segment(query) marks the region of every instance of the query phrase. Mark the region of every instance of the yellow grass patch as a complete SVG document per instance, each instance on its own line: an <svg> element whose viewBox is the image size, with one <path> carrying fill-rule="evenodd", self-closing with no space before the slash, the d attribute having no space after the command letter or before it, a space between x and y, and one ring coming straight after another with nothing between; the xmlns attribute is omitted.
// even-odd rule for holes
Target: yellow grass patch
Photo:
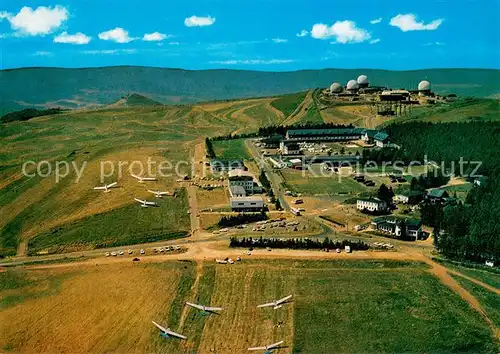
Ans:
<svg viewBox="0 0 500 354"><path fill-rule="evenodd" d="M202 209L216 208L227 207L229 204L229 200L227 188L223 187L222 188L218 188L211 190L206 190L198 188L196 193L197 197L198 208L201 210Z"/></svg>
<svg viewBox="0 0 500 354"><path fill-rule="evenodd" d="M224 308L224 313L220 316L210 316L206 321L198 352L203 353L209 353L213 349L218 353L245 353L248 347L261 346L283 340L289 347L280 350L280 353L291 353L293 340L293 316L294 304L290 303L277 310L270 308L257 308L258 304L265 303L292 294L295 287L295 281L285 272L270 271L264 264L246 266L225 266L221 265L216 267L216 281L211 303ZM280 322L284 322L278 329L277 324Z"/></svg>
<svg viewBox="0 0 500 354"><path fill-rule="evenodd" d="M152 326L151 321L165 322L169 311L169 307L175 296L180 274L179 268L165 268L158 266L145 266L131 263L125 264L83 268L74 276L61 269L38 271L31 271L37 277L48 277L66 275L61 284L49 295L27 300L20 305L7 308L0 312L0 348L10 348L13 352L34 353L44 352L48 353L61 352L73 353L104 352L150 352L159 350L151 347L153 343L152 336L159 336ZM28 290L20 289L23 293Z"/></svg>

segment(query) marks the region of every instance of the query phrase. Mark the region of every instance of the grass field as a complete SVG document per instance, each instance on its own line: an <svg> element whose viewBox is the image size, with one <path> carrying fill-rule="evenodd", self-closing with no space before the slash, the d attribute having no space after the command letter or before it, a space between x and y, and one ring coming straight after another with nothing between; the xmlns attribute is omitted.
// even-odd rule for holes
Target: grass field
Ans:
<svg viewBox="0 0 500 354"><path fill-rule="evenodd" d="M327 194L355 194L372 190L363 184L357 182L351 178L347 177L338 178L340 177L335 174L330 177L315 176L306 171L300 171L288 169L281 171L287 187L297 193L308 195L314 195L318 194L322 195Z"/></svg>
<svg viewBox="0 0 500 354"><path fill-rule="evenodd" d="M486 289L485 288L459 276L453 276L463 287L476 297L486 312L488 316L493 322L496 327L500 329L500 296Z"/></svg>
<svg viewBox="0 0 500 354"><path fill-rule="evenodd" d="M187 213L188 209L187 195L184 189L178 192L176 197L164 198L157 202L160 207L152 208L143 208L135 203L127 206L102 213L86 217L70 223L61 225L56 228L30 238L29 247L31 255L38 252L53 253L60 251L71 251L125 245L163 240L186 236L190 230L190 221ZM120 230L119 233L111 233L110 230Z"/></svg>
<svg viewBox="0 0 500 354"><path fill-rule="evenodd" d="M284 114L285 118L290 116L304 100L305 96L306 98L307 91L301 92L282 96L272 101L271 104L273 107L280 111Z"/></svg>
<svg viewBox="0 0 500 354"><path fill-rule="evenodd" d="M455 270L463 274L471 277L481 281L487 284L496 288L500 288L500 272L496 272L493 270L487 270L472 268L470 268L452 263L447 261L439 261L448 268Z"/></svg>
<svg viewBox="0 0 500 354"><path fill-rule="evenodd" d="M491 121L498 121L500 118L498 114L500 107L500 103L498 99L467 98L457 100L456 102L417 107L413 109L411 114L407 117L401 117L388 122L397 122L414 121L416 120L437 123L444 122L467 122L480 120Z"/></svg>
<svg viewBox="0 0 500 354"><path fill-rule="evenodd" d="M245 146L244 139L234 139L230 140L221 140L212 142L215 153L218 158L225 159L249 159L250 156Z"/></svg>
<svg viewBox="0 0 500 354"><path fill-rule="evenodd" d="M286 345L276 353L389 352L490 352L494 350L490 330L477 313L458 297L429 274L423 264L397 261L298 261L276 260L261 261L244 259L241 264L228 266L205 263L177 262L137 264L128 263L78 267L70 266L39 270L12 268L0 274L0 349L9 352L131 352L206 353L213 349L218 353L242 353L249 347L284 340ZM160 337L150 321L156 321L188 336L188 341L168 340ZM186 300L223 307L220 315L202 316L199 311L183 307ZM257 305L289 294L294 294L293 302L278 310L256 308Z"/></svg>

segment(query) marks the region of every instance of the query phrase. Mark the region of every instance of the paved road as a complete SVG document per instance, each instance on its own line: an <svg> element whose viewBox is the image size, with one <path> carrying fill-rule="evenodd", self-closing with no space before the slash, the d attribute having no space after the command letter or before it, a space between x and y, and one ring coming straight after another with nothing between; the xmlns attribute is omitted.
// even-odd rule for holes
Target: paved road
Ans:
<svg viewBox="0 0 500 354"><path fill-rule="evenodd" d="M196 187L190 182L186 182L184 183L188 193L189 205L190 214L191 232L191 237L195 238L200 231L200 221L198 213L198 209L196 193Z"/></svg>
<svg viewBox="0 0 500 354"><path fill-rule="evenodd" d="M279 200L282 207L285 211L290 211L290 208L284 197L284 192L281 187L282 180L272 169L264 158L260 153L257 148L251 140L246 140L245 143L247 148L251 154L254 160L265 173L268 178L274 193L275 197Z"/></svg>

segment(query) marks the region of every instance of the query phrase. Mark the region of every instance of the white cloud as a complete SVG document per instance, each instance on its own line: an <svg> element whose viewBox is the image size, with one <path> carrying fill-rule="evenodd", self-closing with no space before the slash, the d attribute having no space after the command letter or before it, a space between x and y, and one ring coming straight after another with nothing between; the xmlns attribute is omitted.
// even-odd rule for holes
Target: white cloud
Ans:
<svg viewBox="0 0 500 354"><path fill-rule="evenodd" d="M19 35L42 36L51 33L56 30L68 19L69 13L65 7L60 6L50 7L40 6L34 10L30 7L23 7L15 16L4 11L0 13L0 19L6 19L10 22L11 26Z"/></svg>
<svg viewBox="0 0 500 354"><path fill-rule="evenodd" d="M330 27L324 24L320 23L313 26L311 32L311 36L316 39L326 39L335 38L337 43L340 43L344 44L349 43L359 43L370 39L371 37L370 33L363 29L356 27L356 23L352 21L346 20L344 21L337 21Z"/></svg>
<svg viewBox="0 0 500 354"><path fill-rule="evenodd" d="M152 33L148 33L143 36L143 40L146 41L162 41L165 39L173 37L172 35L168 35L158 32L154 32Z"/></svg>
<svg viewBox="0 0 500 354"><path fill-rule="evenodd" d="M170 42L167 44L172 45L180 45L180 43L178 42Z"/></svg>
<svg viewBox="0 0 500 354"><path fill-rule="evenodd" d="M303 30L295 35L298 37L304 37L308 35L310 33L307 30L303 29Z"/></svg>
<svg viewBox="0 0 500 354"><path fill-rule="evenodd" d="M288 39L274 38L271 40L275 43L284 43L288 42Z"/></svg>
<svg viewBox="0 0 500 354"><path fill-rule="evenodd" d="M123 29L124 28L117 27L117 28L103 32L99 33L98 35L99 39L104 40L108 40L113 41L117 43L127 43L132 41L136 39L136 38L129 37L129 35L128 31Z"/></svg>
<svg viewBox="0 0 500 354"><path fill-rule="evenodd" d="M44 51L35 51L37 52L33 53L33 56L42 56L49 57L53 56L53 53L52 52Z"/></svg>
<svg viewBox="0 0 500 354"><path fill-rule="evenodd" d="M435 30L441 25L444 20L442 19L438 19L434 20L427 24L422 21L417 23L416 15L409 13L411 14L400 14L390 19L390 25L396 27L400 28L404 32L410 31L425 30Z"/></svg>
<svg viewBox="0 0 500 354"><path fill-rule="evenodd" d="M184 24L188 27L192 27L199 26L199 27L206 26L210 26L214 24L216 20L217 19L210 16L204 17L192 16L188 18L185 18Z"/></svg>
<svg viewBox="0 0 500 354"><path fill-rule="evenodd" d="M282 64L289 63L293 62L293 60L287 59L272 59L268 60L256 59L247 59L245 60L236 60L216 61L212 61L209 63L213 64L232 65L236 65L240 64L245 65L257 65L262 64L260 65Z"/></svg>
<svg viewBox="0 0 500 354"><path fill-rule="evenodd" d="M96 55L106 55L125 54L133 54L137 52L137 50L135 49L115 49L113 50L88 50L82 51L83 54Z"/></svg>
<svg viewBox="0 0 500 354"><path fill-rule="evenodd" d="M56 43L58 43L79 44L77 45L87 44L91 41L91 37L88 36L80 32L73 34L68 34L67 32L63 32L55 37L53 41Z"/></svg>
<svg viewBox="0 0 500 354"><path fill-rule="evenodd" d="M430 42L423 45L427 46L444 46L445 44L446 43L435 41L437 42Z"/></svg>
<svg viewBox="0 0 500 354"><path fill-rule="evenodd" d="M369 42L371 44L375 44L380 42L381 41L380 38L376 38L378 39L374 39Z"/></svg>
<svg viewBox="0 0 500 354"><path fill-rule="evenodd" d="M371 24L378 24L382 21L382 17L381 17L377 19L375 19L370 21Z"/></svg>

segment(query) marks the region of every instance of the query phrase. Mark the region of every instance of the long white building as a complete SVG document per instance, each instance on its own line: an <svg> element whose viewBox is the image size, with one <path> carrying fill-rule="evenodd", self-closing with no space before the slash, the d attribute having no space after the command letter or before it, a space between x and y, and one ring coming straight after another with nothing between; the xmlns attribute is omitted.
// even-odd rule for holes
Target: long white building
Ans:
<svg viewBox="0 0 500 354"><path fill-rule="evenodd" d="M358 199L357 202L357 209L362 211L363 210L367 210L371 212L375 212L386 211L387 209L387 203L384 201L377 198L371 198L367 199Z"/></svg>
<svg viewBox="0 0 500 354"><path fill-rule="evenodd" d="M263 210L264 206L264 201L262 197L258 196L250 196L248 197L237 197L231 198L231 209L234 211L259 211Z"/></svg>
<svg viewBox="0 0 500 354"><path fill-rule="evenodd" d="M248 171L243 170L239 169L234 169L236 170L229 171L228 174L229 188L236 187L236 186L244 188L244 189L247 194L260 193L262 192L262 187L258 183L253 174Z"/></svg>

